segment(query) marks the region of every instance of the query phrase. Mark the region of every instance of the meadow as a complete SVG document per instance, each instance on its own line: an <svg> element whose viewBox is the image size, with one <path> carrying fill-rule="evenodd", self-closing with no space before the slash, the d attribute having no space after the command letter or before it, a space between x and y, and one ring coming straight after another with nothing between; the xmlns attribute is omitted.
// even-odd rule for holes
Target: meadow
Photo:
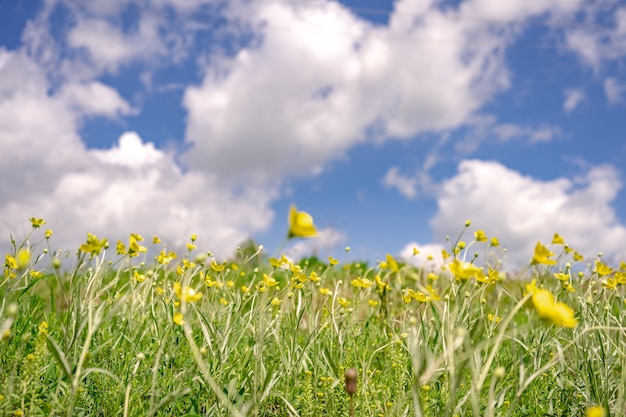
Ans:
<svg viewBox="0 0 626 417"><path fill-rule="evenodd" d="M555 233L551 242L538 242L525 267L515 272L502 269L503 250L497 239L471 227L469 220L442 254L444 268L408 265L389 255L375 264L330 258L309 257L296 262L279 253L272 256L252 241L242 244L230 259L219 259L197 249L195 235L190 236L186 250L171 253L158 238L130 234L127 241L114 243L90 234L74 254L55 250L53 230L46 230L44 219L31 218L32 233L12 241L12 251L6 255L0 287L0 414L10 416L423 416L587 416L623 416L626 409L626 297L626 264L612 265L599 255L587 260ZM291 208L288 239L313 237L316 230L309 215Z"/></svg>

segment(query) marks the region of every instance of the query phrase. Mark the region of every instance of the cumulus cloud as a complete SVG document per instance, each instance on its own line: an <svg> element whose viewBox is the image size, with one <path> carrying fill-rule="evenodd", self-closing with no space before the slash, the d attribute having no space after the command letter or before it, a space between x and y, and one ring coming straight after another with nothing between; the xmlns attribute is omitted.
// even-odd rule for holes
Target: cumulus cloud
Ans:
<svg viewBox="0 0 626 417"><path fill-rule="evenodd" d="M553 233L559 232L571 246L587 256L594 256L599 249L608 256L622 258L626 256L623 243L626 238L626 227L620 223L611 204L622 186L617 170L609 165L590 168L586 174L576 179L560 178L546 181L521 174L493 161L466 160L459 163L458 174L443 182L438 200L438 211L430 222L437 237L442 240L445 235L458 235L467 217L471 218L473 226L484 229L488 236L498 236L502 245L508 249L508 258L514 263L525 263L531 258L536 241L550 242Z"/></svg>
<svg viewBox="0 0 626 417"><path fill-rule="evenodd" d="M335 229L329 227L318 230L317 237L301 240L289 247L285 251L286 255L291 259L300 259L309 256L315 256L322 257L330 255L335 248L346 243L347 237L344 233Z"/></svg>
<svg viewBox="0 0 626 417"><path fill-rule="evenodd" d="M446 248L440 244L422 244L415 242L410 242L403 247L399 254L399 258L403 261L419 268L429 271L439 271L444 266L442 251Z"/></svg>
<svg viewBox="0 0 626 417"><path fill-rule="evenodd" d="M173 246L182 245L191 233L197 233L199 246L209 249L219 256L229 256L234 247L255 232L266 228L274 217L269 204L278 196L272 186L231 189L223 186L217 177L196 172L183 172L174 159L175 155L165 152L146 142L136 132L127 132L121 135L117 144L109 149L91 151L85 147L77 132L79 118L94 111L90 108L79 114L66 94L50 95L45 75L38 65L21 53L0 50L0 81L10 77L15 83L0 83L0 170L3 180L0 184L0 235L5 237L0 244L7 249L9 233L18 239L27 233L26 219L33 216L44 218L55 232L52 246L74 250L89 232L114 240L127 238L128 233L135 232L150 236L156 234ZM119 106L104 103L100 109L111 110Z"/></svg>
<svg viewBox="0 0 626 417"><path fill-rule="evenodd" d="M154 234L179 242L194 231L215 254L224 254L245 237L268 226L272 218L271 204L279 195L281 182L294 175L315 175L354 146L368 141L407 140L423 132L444 132L471 123L486 103L511 85L505 50L523 30L525 18L547 15L563 17L578 9L580 0L521 1L471 0L444 9L434 0L396 0L388 24L375 25L360 18L338 2L183 0L152 0L136 8L130 0L111 2L86 2L75 0L44 1L40 14L24 29L22 50L11 52L0 49L0 192L0 216L12 222L34 216L46 218L65 248L78 243L87 231L114 238L131 231ZM155 83L154 68L177 63L197 51L202 80L186 87L182 104L187 113L184 136L190 150L180 157L160 149L129 128L110 149L88 150L79 134L81 124L89 117L121 118L139 113L107 80L134 64L147 86ZM411 199L426 186L429 167L407 175L392 167L385 178L386 186L397 188ZM560 131L549 126L531 128L493 123L491 132L503 141L522 136L537 141L551 141ZM599 40L584 31L567 37L573 50L591 51L608 37L612 46L620 47L623 18L619 12L612 33L602 33ZM231 49L217 53L217 47L202 47L199 34L215 34L203 18L216 10ZM325 230L316 241L305 241L294 247L303 254L340 244L346 237L338 231ZM571 205L582 185L561 181L556 189ZM457 189L472 169L472 165L443 185ZM442 192L437 220L451 214L445 202L455 197ZM596 63L613 53L601 47L597 57L585 58ZM21 231L7 224L0 225L0 235ZM59 30L50 27L53 14L66 25ZM516 175L502 167L504 176L515 183ZM597 186L603 181L590 175L584 180ZM530 179L530 185L541 190L544 183Z"/></svg>
<svg viewBox="0 0 626 417"><path fill-rule="evenodd" d="M184 105L189 114L185 138L192 149L183 159L193 169L211 170L234 180L267 179L315 173L328 162L341 157L354 145L366 141L409 138L420 133L453 129L467 123L483 105L510 84L504 52L518 32L523 19L545 13L568 13L576 9L578 1L508 2L505 7L496 2L482 0L463 2L459 8L441 9L432 1L396 1L388 26L374 25L360 19L337 2L234 2L230 13L245 24L247 34L256 40L232 56L219 60L220 65L207 67L203 82L185 90ZM555 136L555 130L544 129L531 137L546 142ZM493 20L472 19L488 10Z"/></svg>

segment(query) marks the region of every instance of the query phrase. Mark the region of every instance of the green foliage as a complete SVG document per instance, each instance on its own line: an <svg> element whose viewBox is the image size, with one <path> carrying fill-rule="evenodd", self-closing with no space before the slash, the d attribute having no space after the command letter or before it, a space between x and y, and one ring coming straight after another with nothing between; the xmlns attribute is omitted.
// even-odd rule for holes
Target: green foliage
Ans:
<svg viewBox="0 0 626 417"><path fill-rule="evenodd" d="M29 235L6 256L0 290L3 299L0 309L0 415L244 416L350 416L352 404L344 386L344 374L349 367L357 370L357 387L353 403L355 416L581 416L593 405L603 406L607 415L619 415L626 407L626 306L624 302L625 264L612 268L598 259L593 268L574 275L570 249L557 240L548 247L539 244L527 270L513 277L497 269L499 263L466 261L470 249L482 244L492 260L498 249L480 232L469 245L458 239L444 256L445 267L437 269L429 263L417 268L388 256L376 267L360 261L347 264L312 257L294 263L284 257L266 259L253 241L246 242L231 261L218 261L208 254L195 255L194 238L183 255L163 251L149 261L140 235L130 235L128 247L120 242L115 256L107 241L90 235L75 257L70 268L64 271L59 264L60 255L49 247L51 232L45 232L46 248L38 253L27 244L35 235ZM575 319L556 317L557 300L564 315L575 312Z"/></svg>

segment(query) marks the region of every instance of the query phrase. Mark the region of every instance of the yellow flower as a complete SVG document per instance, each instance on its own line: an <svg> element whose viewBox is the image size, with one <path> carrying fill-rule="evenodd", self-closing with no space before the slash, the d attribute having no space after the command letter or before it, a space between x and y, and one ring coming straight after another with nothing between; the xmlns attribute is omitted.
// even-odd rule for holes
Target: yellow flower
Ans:
<svg viewBox="0 0 626 417"><path fill-rule="evenodd" d="M161 242L161 240L158 236L154 235L152 241L153 244L157 244Z"/></svg>
<svg viewBox="0 0 626 417"><path fill-rule="evenodd" d="M345 298L341 297L337 298L338 303L343 307L347 307L351 302Z"/></svg>
<svg viewBox="0 0 626 417"><path fill-rule="evenodd" d="M339 261L331 256L328 256L329 263L332 267L333 266L339 263Z"/></svg>
<svg viewBox="0 0 626 417"><path fill-rule="evenodd" d="M477 242L485 242L487 241L487 237L484 231L485 230L478 230L476 231L475 231L474 235Z"/></svg>
<svg viewBox="0 0 626 417"><path fill-rule="evenodd" d="M563 244L565 243L563 238L557 233L556 232L553 236L552 242L550 243L555 244Z"/></svg>
<svg viewBox="0 0 626 417"><path fill-rule="evenodd" d="M105 237L101 240L98 240L97 236L89 233L87 235L86 243L84 243L79 247L80 251L93 255L97 255L104 249L108 248L108 241Z"/></svg>
<svg viewBox="0 0 626 417"><path fill-rule="evenodd" d="M274 278L271 276L266 275L268 274L263 274L263 277L262 284L267 287L272 287L278 285L278 281Z"/></svg>
<svg viewBox="0 0 626 417"><path fill-rule="evenodd" d="M603 280L602 282L602 286L607 289L612 290L616 290L619 283L619 282L616 278L612 277L614 278L608 278Z"/></svg>
<svg viewBox="0 0 626 417"><path fill-rule="evenodd" d="M534 255L532 260L532 264L536 264L555 265L556 261L549 258L555 255L555 254L545 247L541 242L537 242L534 252Z"/></svg>
<svg viewBox="0 0 626 417"><path fill-rule="evenodd" d="M317 283L318 282L322 279L321 278L315 271L311 271L310 276L309 274L309 279L313 282Z"/></svg>
<svg viewBox="0 0 626 417"><path fill-rule="evenodd" d="M493 314L489 313L487 316L488 320L492 321L490 322L498 323L502 320L501 318Z"/></svg>
<svg viewBox="0 0 626 417"><path fill-rule="evenodd" d="M174 282L174 290L178 298L182 301L188 303L192 303L197 301L202 298L202 294L197 292L192 288L188 286L183 287L179 282Z"/></svg>
<svg viewBox="0 0 626 417"><path fill-rule="evenodd" d="M157 261L159 264L166 265L176 258L177 258L177 254L171 251L167 253L163 250L162 249L157 258Z"/></svg>
<svg viewBox="0 0 626 417"><path fill-rule="evenodd" d="M559 280L563 282L568 281L570 277L570 275L565 273L554 273L553 276Z"/></svg>
<svg viewBox="0 0 626 417"><path fill-rule="evenodd" d="M272 305L275 306L279 306L281 304L281 300L279 298L275 297L274 297L271 302Z"/></svg>
<svg viewBox="0 0 626 417"><path fill-rule="evenodd" d="M178 325L182 325L181 326L185 324L185 322L183 318L183 314L181 313L175 313L173 317L173 322Z"/></svg>
<svg viewBox="0 0 626 417"><path fill-rule="evenodd" d="M608 275L612 273L613 271L614 270L607 265L597 260L595 262L595 268L597 273L600 277Z"/></svg>
<svg viewBox="0 0 626 417"><path fill-rule="evenodd" d="M320 294L323 295L328 295L332 294L331 290L329 288L321 287L319 289Z"/></svg>
<svg viewBox="0 0 626 417"><path fill-rule="evenodd" d="M17 253L16 258L16 262L19 269L23 269L25 268L29 265L30 259L30 252L28 248L21 248Z"/></svg>
<svg viewBox="0 0 626 417"><path fill-rule="evenodd" d="M455 259L448 267L457 280L465 281L473 277L477 278L479 281L483 281L484 275L482 269L470 263L461 261Z"/></svg>
<svg viewBox="0 0 626 417"><path fill-rule="evenodd" d="M126 252L126 247L122 241L120 240L119 239L116 245L116 253L119 255L125 254Z"/></svg>
<svg viewBox="0 0 626 417"><path fill-rule="evenodd" d="M369 299L368 302L369 305L373 307L377 306L379 303L378 301Z"/></svg>
<svg viewBox="0 0 626 417"><path fill-rule="evenodd" d="M51 229L49 229L45 231L45 238L48 239L52 236L53 232Z"/></svg>
<svg viewBox="0 0 626 417"><path fill-rule="evenodd" d="M140 274L137 270L134 270L133 275L134 279L139 283L145 281L146 277L144 274Z"/></svg>
<svg viewBox="0 0 626 417"><path fill-rule="evenodd" d="M602 417L606 416L604 408L601 406L597 405L595 406L591 406L586 409L586 417Z"/></svg>
<svg viewBox="0 0 626 417"><path fill-rule="evenodd" d="M383 282L381 277L379 276L381 275L377 275L376 274L375 279L379 292L384 293L390 290L391 290L391 288L389 284L385 282Z"/></svg>
<svg viewBox="0 0 626 417"><path fill-rule="evenodd" d="M134 257L139 256L137 255L141 252L146 252L147 248L144 246L139 245L138 241L140 241L144 239L139 235L135 234L131 234L129 238L129 245L128 252L129 256Z"/></svg>
<svg viewBox="0 0 626 417"><path fill-rule="evenodd" d="M379 265L380 269L385 270L383 269L388 269L394 272L398 272L399 268L397 262L393 256L389 254L386 254L386 260L381 262L380 263Z"/></svg>
<svg viewBox="0 0 626 417"><path fill-rule="evenodd" d="M536 286L536 280L534 280L526 286L527 291L532 294L531 298L532 302L540 317L550 321L556 325L571 328L575 327L578 324L573 311L567 304L560 302L556 302L553 295L549 290L541 289Z"/></svg>
<svg viewBox="0 0 626 417"><path fill-rule="evenodd" d="M369 279L365 278L357 277L357 278L352 280L351 283L354 287L359 288L364 288L364 289L369 287L373 284Z"/></svg>
<svg viewBox="0 0 626 417"><path fill-rule="evenodd" d="M223 264L219 264L213 260L211 262L211 267L214 271L219 272L223 271L225 269L225 265Z"/></svg>
<svg viewBox="0 0 626 417"><path fill-rule="evenodd" d="M289 225L288 238L300 237L303 238L316 236L317 232L311 215L303 211L298 211L295 205L291 205L289 214L288 223Z"/></svg>
<svg viewBox="0 0 626 417"><path fill-rule="evenodd" d="M29 220L31 223L33 229L34 229L38 228L47 223L43 220L44 219L39 218L31 217Z"/></svg>

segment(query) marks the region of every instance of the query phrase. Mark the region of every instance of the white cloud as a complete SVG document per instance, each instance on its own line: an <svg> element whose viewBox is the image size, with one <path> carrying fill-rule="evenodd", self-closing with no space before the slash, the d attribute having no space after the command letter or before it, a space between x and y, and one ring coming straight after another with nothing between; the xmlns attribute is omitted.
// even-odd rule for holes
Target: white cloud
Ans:
<svg viewBox="0 0 626 417"><path fill-rule="evenodd" d="M623 102L623 96L626 91L626 84L622 84L614 78L609 77L604 80L604 91L608 101L611 104L618 104Z"/></svg>
<svg viewBox="0 0 626 417"><path fill-rule="evenodd" d="M416 242L410 242L404 246L399 255L399 258L405 262L412 265L423 269L427 271L439 271L442 267L444 263L443 260L442 251L445 249L443 245L439 244L420 244ZM415 250L417 250L418 254L415 254Z"/></svg>
<svg viewBox="0 0 626 417"><path fill-rule="evenodd" d="M492 126L491 130L496 137L502 141L509 141L516 138L522 138L527 139L528 143L550 142L561 134L561 130L558 126L542 125L535 127L521 126L516 124L508 123L503 123Z"/></svg>
<svg viewBox="0 0 626 417"><path fill-rule="evenodd" d="M407 199L415 199L418 195L431 197L434 193L436 186L428 171L436 162L437 156L432 152L426 159L423 167L417 170L410 175L402 174L397 166L390 167L382 180L383 184L388 188L395 189Z"/></svg>
<svg viewBox="0 0 626 417"><path fill-rule="evenodd" d="M125 132L119 139L119 145L108 150L91 150L89 153L99 160L112 165L118 165L133 168L140 168L158 163L164 159L165 155L160 151L155 148L154 144L150 143L143 144L141 137L135 132Z"/></svg>
<svg viewBox="0 0 626 417"><path fill-rule="evenodd" d="M393 166L388 170L383 179L384 185L389 188L395 188L403 195L407 198L411 199L415 198L417 191L417 181L415 178L409 177L399 173L399 167Z"/></svg>
<svg viewBox="0 0 626 417"><path fill-rule="evenodd" d="M564 92L565 100L563 104L563 108L566 113L569 113L573 111L578 108L581 103L585 101L585 95L583 91L579 89L566 89Z"/></svg>
<svg viewBox="0 0 626 417"><path fill-rule="evenodd" d="M92 63L97 67L115 73L121 65L137 59L144 58L154 55L164 55L167 50L159 33L159 23L157 19L144 14L141 19L138 28L130 33L125 33L117 26L103 19L97 19L82 17L74 27L69 32L67 38L69 47L83 49L87 52Z"/></svg>
<svg viewBox="0 0 626 417"><path fill-rule="evenodd" d="M609 61L622 59L626 54L626 7L620 6L620 2L608 2L598 1L587 5L581 9L582 17L577 17L584 21L586 25L574 24L573 19L567 26L572 29L566 30L566 45L577 54L581 60L597 72ZM601 23L606 20L606 15L613 18L612 26Z"/></svg>
<svg viewBox="0 0 626 417"><path fill-rule="evenodd" d="M87 150L77 133L79 114L69 106L71 100L49 95L45 74L34 62L22 54L0 50L0 81L10 76L14 83L0 83L0 174L3 180L0 184L0 234L3 238L0 245L7 250L9 232L18 240L28 232L27 219L33 216L44 218L55 232L51 244L55 247L74 251L89 231L111 240L126 239L131 231L149 236L156 234L171 246L181 246L191 233L197 233L199 248L213 251L218 256L230 255L238 243L270 225L273 215L270 204L277 196L277 190L271 186L258 187L240 187L235 190L225 187L217 177L196 172L183 172L175 162L174 155L163 152L150 143L145 143L136 133L128 132L122 135L117 146L103 150Z"/></svg>
<svg viewBox="0 0 626 417"><path fill-rule="evenodd" d="M291 259L300 259L304 257L311 256L325 257L331 254L332 250L341 245L345 244L347 237L345 234L333 228L328 227L323 229L319 229L316 237L301 240L289 247L285 251L286 255Z"/></svg>
<svg viewBox="0 0 626 417"><path fill-rule="evenodd" d="M479 149L481 144L488 141L494 141L503 144L513 141L520 141L530 145L541 143L550 142L562 136L562 129L558 126L554 125L542 124L536 126L513 123L502 123L497 120L495 116L487 114L474 116L468 122L468 126L472 128L462 141L456 143L455 148L460 155L465 156Z"/></svg>
<svg viewBox="0 0 626 417"><path fill-rule="evenodd" d="M96 81L80 84L74 83L64 85L59 95L61 99L65 100L70 108L74 108L81 114L87 116L106 116L112 118L121 115L133 114L133 110L127 101L123 99L117 91L111 87Z"/></svg>
<svg viewBox="0 0 626 417"><path fill-rule="evenodd" d="M186 139L194 147L184 160L195 169L207 169L233 179L278 178L288 175L308 175L330 161L341 157L345 151L360 142L393 137L408 138L420 132L445 130L460 126L489 99L509 85L503 54L508 38L504 28L492 32L489 25L478 25L453 12L445 13L426 3L421 4L411 22L393 14L389 27L374 26L357 18L339 4L330 2L255 2L238 4L233 13L253 28L258 41L231 58L223 57L220 67L209 67L202 83L187 89L183 103L189 114ZM396 2L397 10L413 3Z"/></svg>
<svg viewBox="0 0 626 417"><path fill-rule="evenodd" d="M623 243L626 238L626 227L620 223L611 204L622 186L615 169L609 166L592 167L585 175L575 179L559 178L547 181L525 176L498 163L476 160L466 160L460 163L457 175L443 182L438 200L438 211L430 222L439 240L447 235L454 236L460 232L466 219L470 218L474 227L484 229L488 236L498 236L502 245L508 249L507 256L513 263L528 262L533 255L533 248L537 240L549 243L554 232L560 233L573 248L589 256L593 256L601 249L607 256L626 257Z"/></svg>

